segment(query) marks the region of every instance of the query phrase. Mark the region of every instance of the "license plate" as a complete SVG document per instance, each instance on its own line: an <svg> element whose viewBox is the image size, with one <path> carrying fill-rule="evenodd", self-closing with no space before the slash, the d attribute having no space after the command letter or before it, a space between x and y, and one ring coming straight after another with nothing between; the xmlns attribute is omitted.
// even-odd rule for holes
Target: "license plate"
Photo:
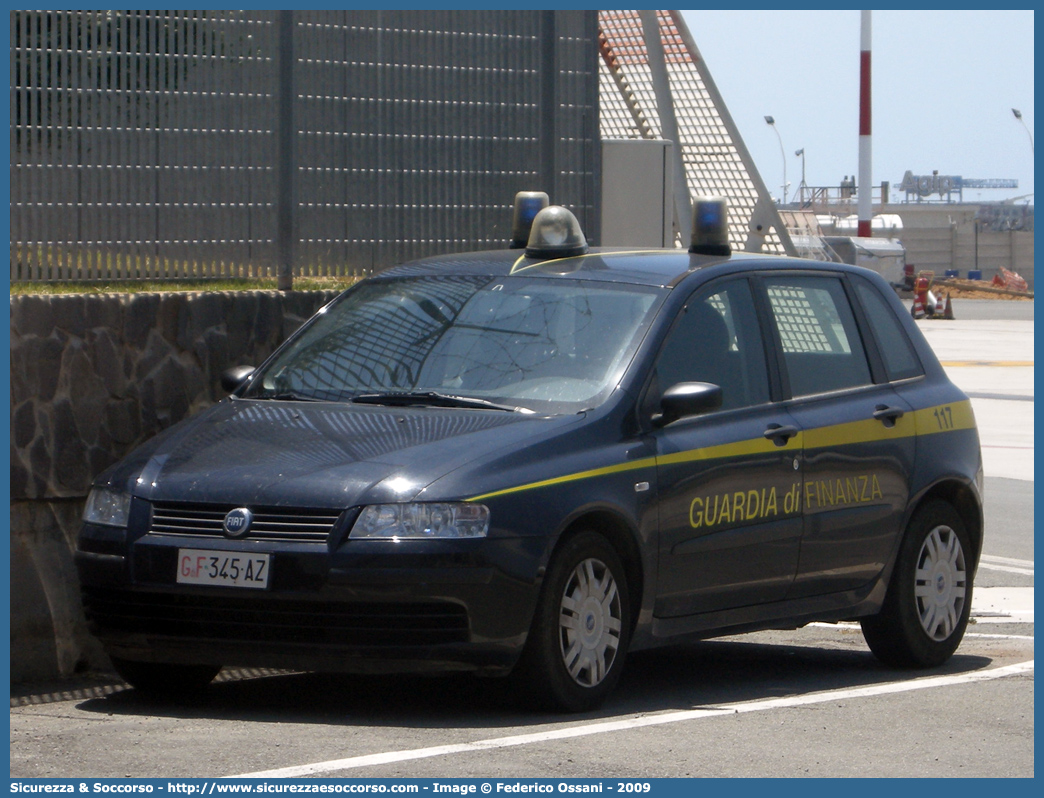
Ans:
<svg viewBox="0 0 1044 798"><path fill-rule="evenodd" d="M210 550L179 549L176 581L180 584L208 585L262 589L267 588L269 574L270 554L251 554Z"/></svg>

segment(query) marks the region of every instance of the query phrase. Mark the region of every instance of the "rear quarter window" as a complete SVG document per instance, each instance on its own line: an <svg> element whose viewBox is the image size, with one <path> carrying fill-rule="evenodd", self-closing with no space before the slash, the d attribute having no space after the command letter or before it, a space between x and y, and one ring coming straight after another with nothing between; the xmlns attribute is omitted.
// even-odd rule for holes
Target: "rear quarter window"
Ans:
<svg viewBox="0 0 1044 798"><path fill-rule="evenodd" d="M923 375L923 369L913 347L893 309L875 288L863 279L854 279L856 293L864 311L881 354L889 381L893 381L912 378Z"/></svg>

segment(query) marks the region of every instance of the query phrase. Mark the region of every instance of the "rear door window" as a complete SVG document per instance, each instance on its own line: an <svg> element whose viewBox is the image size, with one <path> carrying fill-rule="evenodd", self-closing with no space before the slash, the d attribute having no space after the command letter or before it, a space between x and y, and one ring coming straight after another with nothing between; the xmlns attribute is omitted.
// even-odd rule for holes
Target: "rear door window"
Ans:
<svg viewBox="0 0 1044 798"><path fill-rule="evenodd" d="M847 389L872 384L870 368L852 311L840 279L831 277L790 276L767 278L765 284L773 319L778 333L792 396L798 397Z"/></svg>

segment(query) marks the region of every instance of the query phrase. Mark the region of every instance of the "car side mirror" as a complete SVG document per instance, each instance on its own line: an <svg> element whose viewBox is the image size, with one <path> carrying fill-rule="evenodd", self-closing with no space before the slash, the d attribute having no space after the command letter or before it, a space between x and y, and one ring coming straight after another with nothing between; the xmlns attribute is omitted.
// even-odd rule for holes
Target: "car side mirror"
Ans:
<svg viewBox="0 0 1044 798"><path fill-rule="evenodd" d="M223 390L229 393L233 393L239 388L251 377L255 370L255 367L247 365L241 365L232 367L224 371L221 376L221 386Z"/></svg>
<svg viewBox="0 0 1044 798"><path fill-rule="evenodd" d="M681 418L696 415L719 408L723 399L721 386L702 382L684 382L673 385L665 391L660 401L661 412L652 417L653 425L659 427L665 426Z"/></svg>

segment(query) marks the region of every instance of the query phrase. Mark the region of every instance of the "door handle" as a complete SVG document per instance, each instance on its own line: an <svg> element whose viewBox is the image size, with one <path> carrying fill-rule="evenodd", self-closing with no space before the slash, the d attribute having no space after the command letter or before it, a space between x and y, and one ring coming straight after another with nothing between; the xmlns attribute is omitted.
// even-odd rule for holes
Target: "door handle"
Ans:
<svg viewBox="0 0 1044 798"><path fill-rule="evenodd" d="M765 438L771 440L778 446L785 446L790 439L798 434L799 430L797 427L788 425L786 426L773 423L768 426L764 433Z"/></svg>
<svg viewBox="0 0 1044 798"><path fill-rule="evenodd" d="M894 427L897 420L901 418L904 414L904 410L897 407L892 407L885 405L878 405L873 414L873 418L882 422L885 427Z"/></svg>

